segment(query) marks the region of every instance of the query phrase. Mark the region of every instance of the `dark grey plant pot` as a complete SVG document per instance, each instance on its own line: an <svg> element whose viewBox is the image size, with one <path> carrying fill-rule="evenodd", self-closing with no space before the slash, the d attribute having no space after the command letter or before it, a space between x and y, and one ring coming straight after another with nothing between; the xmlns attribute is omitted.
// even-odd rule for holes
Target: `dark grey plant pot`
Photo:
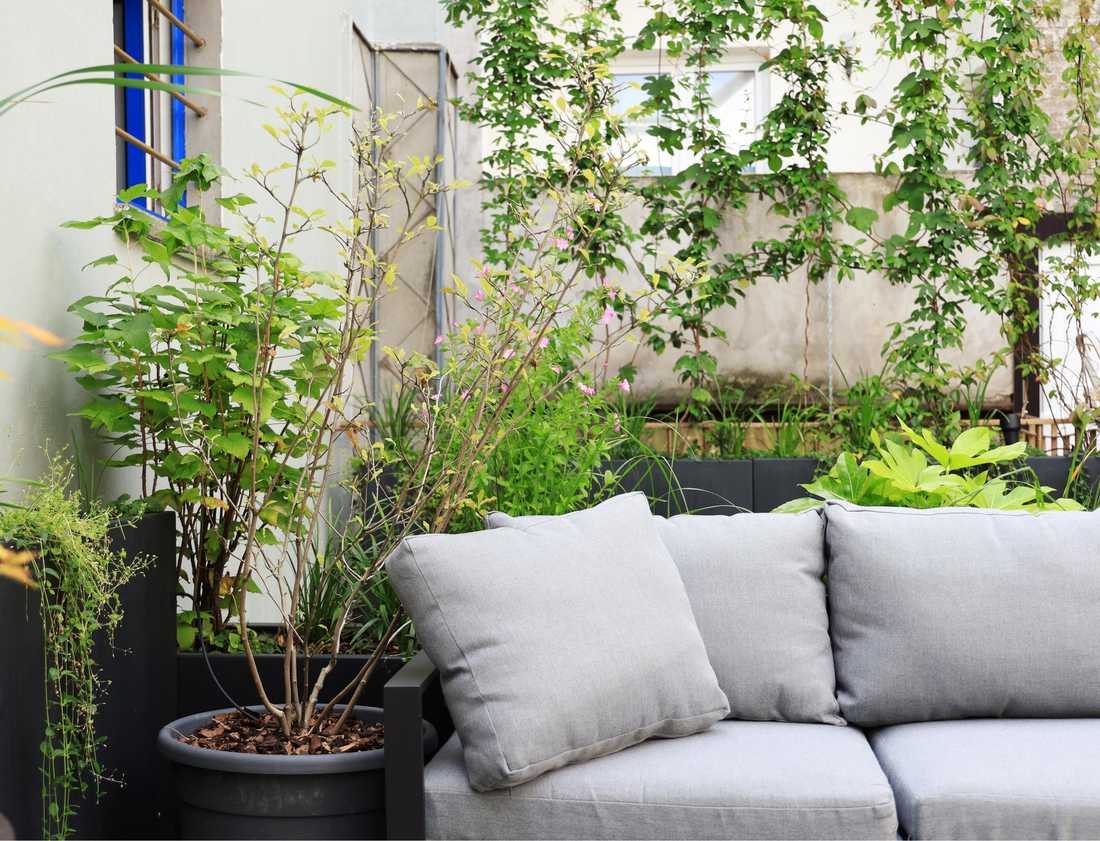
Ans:
<svg viewBox="0 0 1100 841"><path fill-rule="evenodd" d="M758 458L753 460L753 474L754 512L769 512L778 506L792 500L807 496L802 484L811 482L820 467L820 462L814 458Z"/></svg>
<svg viewBox="0 0 1100 841"><path fill-rule="evenodd" d="M179 742L177 735L189 735L208 723L213 715L231 710L215 710L177 719L161 729L157 741L159 752L173 764L181 839L377 839L385 837L385 749L324 756L273 756L230 753L199 748ZM361 720L382 722L383 710L376 707L356 707L355 716ZM432 725L424 722L423 743L426 755L436 748L436 734Z"/></svg>

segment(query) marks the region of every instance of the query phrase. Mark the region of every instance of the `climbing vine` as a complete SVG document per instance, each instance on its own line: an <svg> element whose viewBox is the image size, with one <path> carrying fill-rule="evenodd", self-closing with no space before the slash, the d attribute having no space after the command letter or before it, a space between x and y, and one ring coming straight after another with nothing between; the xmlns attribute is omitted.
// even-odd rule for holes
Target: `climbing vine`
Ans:
<svg viewBox="0 0 1100 841"><path fill-rule="evenodd" d="M957 426L963 394L983 394L986 382L1013 350L1019 366L1049 381L1053 361L1021 342L1036 325L1038 227L1055 206L1070 217L1063 238L1073 246L1072 268L1044 281L1074 319L1099 291L1083 279L1084 256L1096 250L1095 120L1100 112L1096 39L1091 3L1079 4L1058 46L1067 68L1060 81L1049 79L1048 30L1066 10L1055 0L870 0L879 57L903 75L880 104L864 93L845 103L836 101L834 82L860 68L861 56L832 32L824 12L807 0L643 0L648 16L630 47L660 56L661 70L643 81L640 111L661 154L689 162L679 170L637 180L634 190L644 213L636 237L620 215L609 216L602 269L625 270L624 248L641 245L635 268L657 287L669 281L656 266L666 250L682 263L707 267L706 279L673 302L667 318L645 324L646 340L658 353L673 347L690 412L706 415L719 369L712 340L725 338L711 317L720 308L736 306L754 281L804 278L808 284L871 272L912 293L912 311L892 327L882 352L897 387L934 427ZM524 175L533 160L550 163L554 122L545 100L572 83L548 45L582 37L597 73L626 51L615 3L582 3L588 25L570 34L551 18L545 0L517 4L470 0L447 0L453 22L476 19L484 39L473 96L466 113L492 128L503 141L493 146L486 202L494 221L485 234L494 243L510 228L507 207L533 181ZM737 147L717 115L708 75L739 44L768 43L775 52L760 67L780 93L747 142ZM888 127L886 147L869 151L886 189L881 205L861 207L847 197L829 163L840 117ZM969 368L952 362L965 347L969 317L975 311L999 317L1005 346ZM779 235L729 249L730 227L750 205L761 202L782 221ZM1066 137L1055 134L1044 104L1058 83L1071 104Z"/></svg>

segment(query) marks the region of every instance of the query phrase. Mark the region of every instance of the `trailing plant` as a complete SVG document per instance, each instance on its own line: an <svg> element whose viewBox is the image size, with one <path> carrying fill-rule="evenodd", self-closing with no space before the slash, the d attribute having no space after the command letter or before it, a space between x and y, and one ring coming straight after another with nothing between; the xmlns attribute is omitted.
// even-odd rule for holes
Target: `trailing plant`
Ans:
<svg viewBox="0 0 1100 841"><path fill-rule="evenodd" d="M1051 499L1052 488L1012 480L1012 472L999 476L990 476L990 468L1018 461L1026 451L1023 443L994 447L994 432L986 427L973 427L960 434L949 446L940 443L929 430L916 431L900 421L902 436L872 434L875 452L862 459L849 452L841 453L828 473L803 486L812 496L791 501L777 508L781 512L797 512L820 506L824 500L839 499L861 505L921 508L948 507L968 507L1031 510L1081 510L1080 503L1065 497Z"/></svg>
<svg viewBox="0 0 1100 841"><path fill-rule="evenodd" d="M54 460L42 481L32 485L23 504L0 508L0 540L18 572L11 577L38 589L43 641L44 736L41 745L42 836L46 838L67 838L73 833L72 820L82 802L98 799L101 785L110 779L98 756L104 740L96 732L96 713L108 689L95 659L96 646L113 642L113 634L123 619L119 593L122 587L145 567L146 559L129 557L112 549L108 532L116 524L111 510L70 491L73 478L72 468L63 460Z"/></svg>

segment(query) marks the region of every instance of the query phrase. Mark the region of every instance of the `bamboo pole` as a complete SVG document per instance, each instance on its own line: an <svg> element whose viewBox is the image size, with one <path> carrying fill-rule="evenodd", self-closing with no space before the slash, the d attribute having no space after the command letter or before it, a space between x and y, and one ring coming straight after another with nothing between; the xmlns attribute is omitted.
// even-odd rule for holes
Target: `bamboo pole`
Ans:
<svg viewBox="0 0 1100 841"><path fill-rule="evenodd" d="M159 161L174 169L180 169L180 164L134 136L123 129L116 126L115 131L116 135L124 141L140 149L147 154Z"/></svg>
<svg viewBox="0 0 1100 841"><path fill-rule="evenodd" d="M206 41L191 28L174 14L159 0L147 0L145 1L189 37L196 47L200 48L205 46Z"/></svg>
<svg viewBox="0 0 1100 841"><path fill-rule="evenodd" d="M202 117L207 114L207 109L175 91L169 91L170 95L185 106L194 112L197 116ZM138 62L121 48L115 45L114 52L117 58L124 63L130 63L137 64ZM154 75L147 73L142 73L145 77L153 81L162 81Z"/></svg>

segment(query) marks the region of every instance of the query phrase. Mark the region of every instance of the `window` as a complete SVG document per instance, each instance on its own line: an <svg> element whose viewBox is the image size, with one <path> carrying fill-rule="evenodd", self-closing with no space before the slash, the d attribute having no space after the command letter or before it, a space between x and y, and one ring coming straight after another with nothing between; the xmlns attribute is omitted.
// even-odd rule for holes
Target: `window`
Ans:
<svg viewBox="0 0 1100 841"><path fill-rule="evenodd" d="M728 64L714 66L706 72L709 90L713 103L713 113L718 119L731 150L745 149L756 136L757 127L765 115L767 106L767 74L760 72L755 62L732 62ZM670 153L659 148L657 139L649 134L649 128L660 123L660 113L629 119L625 125L627 136L636 141L648 158L648 164L633 168L631 175L651 175L670 174L681 171L695 161L696 157L690 149ZM645 101L647 96L641 88L647 77L658 75L672 75L677 94L683 101L688 97L687 74L698 72L693 70L660 71L656 64L625 67L613 74L616 83L622 87L617 105L620 113Z"/></svg>
<svg viewBox="0 0 1100 841"><path fill-rule="evenodd" d="M157 190L167 187L172 172L186 155L187 115L203 117L207 110L188 96L179 93L138 88L118 88L116 94L116 183L119 191L143 183ZM114 63L186 64L188 47L202 47L206 41L185 23L185 0L114 0ZM150 206L145 198L138 198L132 204L157 213L161 208ZM161 77L132 73L125 77L166 81ZM168 81L179 84L184 82L183 75L173 75Z"/></svg>

